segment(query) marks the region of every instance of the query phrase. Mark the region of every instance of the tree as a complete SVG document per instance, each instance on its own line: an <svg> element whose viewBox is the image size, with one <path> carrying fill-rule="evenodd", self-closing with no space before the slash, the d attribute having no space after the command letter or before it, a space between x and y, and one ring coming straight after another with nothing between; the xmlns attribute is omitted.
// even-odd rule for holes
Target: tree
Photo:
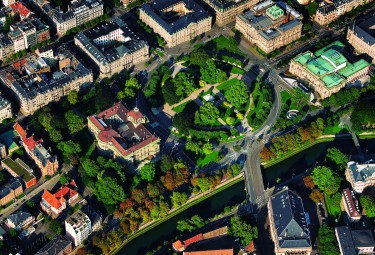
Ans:
<svg viewBox="0 0 375 255"><path fill-rule="evenodd" d="M76 90L71 90L73 91L70 91L67 98L69 103L71 104L69 105L74 105L78 103L79 102L78 93Z"/></svg>
<svg viewBox="0 0 375 255"><path fill-rule="evenodd" d="M99 174L100 170L99 166L96 163L96 162L90 159L86 159L82 162L82 166L86 173L89 177L95 177Z"/></svg>
<svg viewBox="0 0 375 255"><path fill-rule="evenodd" d="M200 190L204 192L210 189L210 182L208 178L204 177L200 178L198 178L197 181L197 185L200 189Z"/></svg>
<svg viewBox="0 0 375 255"><path fill-rule="evenodd" d="M233 126L234 125L236 120L235 119L235 118L228 116L225 120L225 121L229 126Z"/></svg>
<svg viewBox="0 0 375 255"><path fill-rule="evenodd" d="M76 114L71 110L67 112L64 115L67 122L67 124L70 134L74 134L82 130L85 126L84 119L80 116L77 114Z"/></svg>
<svg viewBox="0 0 375 255"><path fill-rule="evenodd" d="M18 236L17 235L17 233L15 229L14 228L10 228L9 232L11 236L12 237Z"/></svg>
<svg viewBox="0 0 375 255"><path fill-rule="evenodd" d="M329 168L324 166L318 166L313 170L312 175L313 181L318 187L321 190L328 195L330 195L335 194L338 190L340 186L341 182L341 178Z"/></svg>
<svg viewBox="0 0 375 255"><path fill-rule="evenodd" d="M316 186L315 185L313 181L313 179L310 175L305 177L304 176L303 181L307 189L308 188L312 189Z"/></svg>
<svg viewBox="0 0 375 255"><path fill-rule="evenodd" d="M170 171L173 167L175 162L174 162L173 158L172 158L168 155L167 154L163 154L162 157L161 161L160 170L164 173L166 173L169 169Z"/></svg>
<svg viewBox="0 0 375 255"><path fill-rule="evenodd" d="M191 65L196 65L201 67L205 65L206 61L210 58L206 51L203 49L200 49L193 51L190 55L189 61Z"/></svg>
<svg viewBox="0 0 375 255"><path fill-rule="evenodd" d="M60 184L63 185L69 182L71 178L68 176L64 174L62 175L61 176L59 180Z"/></svg>
<svg viewBox="0 0 375 255"><path fill-rule="evenodd" d="M170 196L171 200L171 201L173 205L174 208L175 206L175 208L180 206L186 203L188 199L186 194L184 193L177 192L173 192L171 198Z"/></svg>
<svg viewBox="0 0 375 255"><path fill-rule="evenodd" d="M227 78L227 76L225 72L217 68L215 63L213 60L209 59L205 62L206 64L202 67L200 68L201 76L202 80L203 80L208 83L211 84L222 82L226 80Z"/></svg>
<svg viewBox="0 0 375 255"><path fill-rule="evenodd" d="M206 143L203 145L203 149L202 149L204 154L207 155L211 154L213 152L213 148L212 143Z"/></svg>
<svg viewBox="0 0 375 255"><path fill-rule="evenodd" d="M349 160L349 158L337 148L329 148L327 151L326 160L328 160L334 163L338 168L338 169L343 171L346 169L346 165Z"/></svg>
<svg viewBox="0 0 375 255"><path fill-rule="evenodd" d="M178 113L173 117L173 126L177 129L180 134L188 134L190 127L191 129L192 123L192 116L189 114L183 111L184 112Z"/></svg>
<svg viewBox="0 0 375 255"><path fill-rule="evenodd" d="M159 196L160 192L160 190L158 186L156 184L148 183L146 188L147 192L147 193L151 198L155 198L155 197Z"/></svg>
<svg viewBox="0 0 375 255"><path fill-rule="evenodd" d="M52 141L56 143L57 143L63 140L62 134L60 130L52 129L50 129L49 132L49 136L51 140Z"/></svg>
<svg viewBox="0 0 375 255"><path fill-rule="evenodd" d="M119 100L126 99L131 99L135 97L135 92L140 89L141 89L141 86L138 81L135 77L132 77L126 81L124 87L122 91L118 92L117 97Z"/></svg>
<svg viewBox="0 0 375 255"><path fill-rule="evenodd" d="M209 222L206 222L203 218L198 215L195 215L191 217L190 222L196 226L197 228L201 228L207 224Z"/></svg>
<svg viewBox="0 0 375 255"><path fill-rule="evenodd" d="M236 215L231 218L230 223L231 221L231 226L229 227L228 232L232 236L240 238L242 244L245 246L251 242L254 239L258 238L258 231L256 226L252 226L243 220L238 216Z"/></svg>
<svg viewBox="0 0 375 255"><path fill-rule="evenodd" d="M197 156L198 155L201 153L201 146L197 143L192 141L189 141L185 144L185 148L186 150L194 152Z"/></svg>
<svg viewBox="0 0 375 255"><path fill-rule="evenodd" d="M110 177L99 178L98 180L95 184L94 194L96 195L98 200L108 205L112 205L116 204L121 201L125 200L125 194L123 189L117 182L114 178Z"/></svg>
<svg viewBox="0 0 375 255"><path fill-rule="evenodd" d="M340 253L338 246L339 248L335 234L334 229L331 228L325 225L326 226L322 226L319 230L319 241L320 239L319 245L319 249L322 255L339 255Z"/></svg>
<svg viewBox="0 0 375 255"><path fill-rule="evenodd" d="M369 218L374 218L375 216L375 205L374 201L370 196L366 195L362 195L360 198L360 202L362 206L365 210L366 216Z"/></svg>
<svg viewBox="0 0 375 255"><path fill-rule="evenodd" d="M316 203L323 201L324 197L324 194L317 189L313 189L310 195L310 199Z"/></svg>
<svg viewBox="0 0 375 255"><path fill-rule="evenodd" d="M230 168L232 171L233 176L236 176L240 174L241 170L241 166L238 164L234 164L230 166Z"/></svg>
<svg viewBox="0 0 375 255"><path fill-rule="evenodd" d="M5 33L10 31L10 27L14 22L15 24L15 16L9 15L11 16L7 16L5 20L5 22L3 26L3 32L5 32Z"/></svg>
<svg viewBox="0 0 375 255"><path fill-rule="evenodd" d="M242 81L239 81L239 82L232 84L231 85L225 92L225 96L229 103L230 103L237 108L241 109L241 106L247 103L249 99L249 92L248 92L246 84Z"/></svg>
<svg viewBox="0 0 375 255"><path fill-rule="evenodd" d="M305 5L305 9L307 9L308 14L310 17L314 15L316 12L318 7L318 3L314 1L312 2L310 2L306 7Z"/></svg>
<svg viewBox="0 0 375 255"><path fill-rule="evenodd" d="M186 219L187 220L179 220L177 223L177 227L176 227L179 231L184 232L186 231L191 232L195 230L197 228L191 224L190 220Z"/></svg>
<svg viewBox="0 0 375 255"><path fill-rule="evenodd" d="M154 181L153 180L154 178L156 173L155 164L153 163L147 163L141 168L140 173L142 179L147 181L148 182Z"/></svg>
<svg viewBox="0 0 375 255"><path fill-rule="evenodd" d="M53 233L60 234L61 234L61 233L63 229L61 224L58 220L54 219L49 223L49 230L53 232Z"/></svg>
<svg viewBox="0 0 375 255"><path fill-rule="evenodd" d="M73 154L77 154L81 152L82 150L79 144L76 143L71 140L67 140L69 141L62 141L58 143L57 148L62 152L65 157L68 157Z"/></svg>
<svg viewBox="0 0 375 255"><path fill-rule="evenodd" d="M218 108L213 105L213 103L209 102L207 102L207 103L200 107L198 111L195 114L194 123L198 125L214 125L216 121L219 117L220 112L219 112Z"/></svg>
<svg viewBox="0 0 375 255"><path fill-rule="evenodd" d="M178 100L179 101L189 96L196 88L193 75L187 72L180 72L174 77L173 82L175 89L175 95L177 96Z"/></svg>

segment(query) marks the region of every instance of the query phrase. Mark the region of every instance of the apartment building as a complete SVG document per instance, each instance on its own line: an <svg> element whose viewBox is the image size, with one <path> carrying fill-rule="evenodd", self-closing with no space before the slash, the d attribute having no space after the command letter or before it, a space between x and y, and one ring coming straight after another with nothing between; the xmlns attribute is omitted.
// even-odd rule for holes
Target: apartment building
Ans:
<svg viewBox="0 0 375 255"><path fill-rule="evenodd" d="M293 254L301 254L310 255L312 251L312 247L309 229L305 214L301 197L286 187L279 191L270 198L268 204L268 215L270 223L270 227L271 237L275 245L274 250L276 255Z"/></svg>
<svg viewBox="0 0 375 255"><path fill-rule="evenodd" d="M57 6L52 6L51 3L46 0L33 0L36 5L45 13L49 16L57 30L57 34L61 35L65 34L67 30L85 24L85 23L103 15L103 2L100 0L74 0L69 3L69 7L67 11L63 11Z"/></svg>
<svg viewBox="0 0 375 255"><path fill-rule="evenodd" d="M331 1L325 1L321 2L320 6L319 6L315 15L314 21L321 25L327 25L346 13L359 6L365 5L367 3L372 2L372 0L333 0Z"/></svg>
<svg viewBox="0 0 375 255"><path fill-rule="evenodd" d="M353 191L352 191L348 188L347 188L342 191L342 204L345 210L346 214L347 217L349 221L354 222L359 221L361 217L361 213L359 207L359 203Z"/></svg>
<svg viewBox="0 0 375 255"><path fill-rule="evenodd" d="M95 65L97 71L99 71L101 77L109 77L139 63L147 61L149 58L149 47L145 41L140 39L138 35L128 27L123 18L117 17L114 20L96 27L85 32L78 33L74 39L75 45L79 47L80 50L90 58Z"/></svg>
<svg viewBox="0 0 375 255"><path fill-rule="evenodd" d="M7 150L5 145L1 143L0 144L0 159L2 159L6 158L7 154Z"/></svg>
<svg viewBox="0 0 375 255"><path fill-rule="evenodd" d="M372 17L358 24L356 23L348 27L347 40L354 48L357 53L362 54L366 54L372 58L372 63L375 64L375 38L374 34L375 22L375 16Z"/></svg>
<svg viewBox="0 0 375 255"><path fill-rule="evenodd" d="M144 125L148 119L136 108L132 110L129 110L120 102L111 107L95 115L88 117L88 128L97 141L97 146L101 153L109 155L116 159L118 159L128 163L134 163L153 158L160 151L160 139L150 132Z"/></svg>
<svg viewBox="0 0 375 255"><path fill-rule="evenodd" d="M358 80L368 74L370 63L362 59L354 63L350 63L343 54L345 45L339 41L335 41L327 46L313 53L309 51L301 53L292 59L290 63L289 72L301 79L306 80L314 91L316 95L322 99L326 98L337 92L341 89L348 86L361 85L361 84Z"/></svg>
<svg viewBox="0 0 375 255"><path fill-rule="evenodd" d="M372 230L352 230L347 226L341 226L335 228L335 233L338 243L341 255L346 255L369 254L373 254L374 250L375 244L374 238Z"/></svg>
<svg viewBox="0 0 375 255"><path fill-rule="evenodd" d="M48 175L51 176L57 172L59 165L58 161L56 156L52 155L50 151L46 149L43 143L43 139L35 140L33 135L30 136L27 132L27 130L22 127L18 122L14 126L14 130L18 133L21 138L22 143L26 152L29 156L29 157L33 159L35 163L41 171L43 177Z"/></svg>
<svg viewBox="0 0 375 255"><path fill-rule="evenodd" d="M27 212L18 211L13 214L9 215L4 221L6 225L10 228L13 228L17 230L18 231L20 231L27 228L29 226L35 221L35 217L29 213Z"/></svg>
<svg viewBox="0 0 375 255"><path fill-rule="evenodd" d="M241 14L246 10L248 10L261 1L262 0L205 0L200 0L200 2L205 9L210 11L210 12L214 17L214 22L217 26L221 27L236 20L236 17Z"/></svg>
<svg viewBox="0 0 375 255"><path fill-rule="evenodd" d="M345 173L346 179L351 185L353 189L356 193L362 193L365 188L375 186L375 164L371 163L367 164L360 164L356 162L352 161L350 161L347 165L346 171Z"/></svg>
<svg viewBox="0 0 375 255"><path fill-rule="evenodd" d="M42 248L34 255L67 255L71 254L72 250L72 242L69 240L64 236L60 235L56 235L55 237Z"/></svg>
<svg viewBox="0 0 375 255"><path fill-rule="evenodd" d="M13 116L12 111L12 109L10 101L2 97L0 92L0 123L4 120Z"/></svg>
<svg viewBox="0 0 375 255"><path fill-rule="evenodd" d="M91 222L88 216L85 214L80 210L78 210L65 220L65 224L66 236L73 242L74 246L76 246L80 245L83 241L87 239L90 234L92 233Z"/></svg>
<svg viewBox="0 0 375 255"><path fill-rule="evenodd" d="M0 81L6 86L11 89L20 103L21 112L26 115L31 114L40 108L51 102L59 101L63 97L68 95L70 91L74 90L79 91L92 85L93 79L93 74L91 70L87 68L69 51L62 46L54 51L54 59L53 63L47 62L42 58L36 55L32 55L0 70Z"/></svg>
<svg viewBox="0 0 375 255"><path fill-rule="evenodd" d="M25 187L26 188L32 187L33 186L37 184L37 182L36 178L33 173L33 170L20 159L18 158L14 161L9 157L1 161L1 166L6 170L10 173L9 174L16 178L16 177L20 177L22 180Z"/></svg>
<svg viewBox="0 0 375 255"><path fill-rule="evenodd" d="M192 0L156 0L152 2L144 4L139 10L139 16L140 20L153 29L153 32L158 34L166 41L166 46L170 48L187 41L189 41L202 34L211 30L212 24L212 17L208 12L195 2Z"/></svg>
<svg viewBox="0 0 375 255"><path fill-rule="evenodd" d="M302 33L302 16L288 5L283 2L275 2L271 0L268 0L253 7L251 10L237 16L235 28L243 34L244 38L252 44L254 44L267 54L300 38Z"/></svg>
<svg viewBox="0 0 375 255"><path fill-rule="evenodd" d="M14 179L10 179L9 182L0 188L0 206L4 206L8 204L8 203L12 201L23 193L23 188L21 183L18 178L12 178Z"/></svg>

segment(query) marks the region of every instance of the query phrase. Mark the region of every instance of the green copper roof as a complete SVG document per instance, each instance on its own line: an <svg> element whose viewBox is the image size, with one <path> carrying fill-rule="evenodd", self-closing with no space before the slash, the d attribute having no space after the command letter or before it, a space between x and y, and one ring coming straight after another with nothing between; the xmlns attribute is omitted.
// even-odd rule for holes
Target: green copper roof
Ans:
<svg viewBox="0 0 375 255"><path fill-rule="evenodd" d="M361 70L371 65L366 61L362 59L352 64L348 63L346 67L338 71L338 73L346 77L347 78Z"/></svg>
<svg viewBox="0 0 375 255"><path fill-rule="evenodd" d="M329 49L341 50L344 49L345 45L339 41L334 41L334 42L318 50L313 54L318 57L323 54L323 53Z"/></svg>
<svg viewBox="0 0 375 255"><path fill-rule="evenodd" d="M313 59L307 63L307 68L312 72L317 75L322 76L335 70L335 68L330 62L325 59L321 57L315 59Z"/></svg>
<svg viewBox="0 0 375 255"><path fill-rule="evenodd" d="M330 74L326 75L320 79L325 83L325 85L329 88L331 88L338 85L343 81L344 81L344 78L339 75L335 73Z"/></svg>
<svg viewBox="0 0 375 255"><path fill-rule="evenodd" d="M326 58L333 63L336 67L347 62L347 60L341 53L334 49L331 48L322 53L321 57L325 57Z"/></svg>
<svg viewBox="0 0 375 255"><path fill-rule="evenodd" d="M266 13L270 16L272 17L270 18L276 19L284 15L284 11L276 4L266 10Z"/></svg>
<svg viewBox="0 0 375 255"><path fill-rule="evenodd" d="M303 53L302 53L298 55L294 58L294 61L298 62L303 65L305 65L311 58L311 53L309 52L305 52Z"/></svg>

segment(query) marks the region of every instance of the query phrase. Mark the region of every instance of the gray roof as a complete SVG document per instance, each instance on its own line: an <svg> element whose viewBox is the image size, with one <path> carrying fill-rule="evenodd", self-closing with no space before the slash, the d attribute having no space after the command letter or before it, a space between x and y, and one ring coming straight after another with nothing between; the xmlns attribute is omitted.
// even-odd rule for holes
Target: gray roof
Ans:
<svg viewBox="0 0 375 255"><path fill-rule="evenodd" d="M72 242L66 238L67 237L61 235L57 235L41 249L34 255L54 255L58 254L69 246L72 246Z"/></svg>
<svg viewBox="0 0 375 255"><path fill-rule="evenodd" d="M173 34L187 27L193 23L197 23L208 18L211 18L211 15L198 4L192 0L156 0L149 4L147 3L141 7L144 12L151 16L153 20L163 27L169 34ZM166 8L175 4L179 2L184 2L185 6L190 12L186 13L185 15L180 17L176 20L172 22L168 22L164 17L163 19L162 11Z"/></svg>
<svg viewBox="0 0 375 255"><path fill-rule="evenodd" d="M29 213L20 211L17 212L8 216L7 219L14 223L15 227L16 226L20 225L30 217L35 217Z"/></svg>
<svg viewBox="0 0 375 255"><path fill-rule="evenodd" d="M366 180L375 174L375 164L357 164L356 162L352 161L350 162L348 162L348 169L350 172L351 177L352 177L354 182L366 182Z"/></svg>
<svg viewBox="0 0 375 255"><path fill-rule="evenodd" d="M9 104L10 106L10 101L2 97L0 93L0 109L2 109L8 107Z"/></svg>
<svg viewBox="0 0 375 255"><path fill-rule="evenodd" d="M340 226L342 227L337 227L335 230L337 239L340 245L342 255L357 255L352 239L352 238L349 227L345 226Z"/></svg>
<svg viewBox="0 0 375 255"><path fill-rule="evenodd" d="M311 247L310 235L305 216L305 214L301 198L295 193L290 190L287 187L275 194L271 198L271 203L273 214L274 223L276 231L278 238L279 246L282 248L294 248L292 247L304 248Z"/></svg>
<svg viewBox="0 0 375 255"><path fill-rule="evenodd" d="M370 230L352 230L351 232L353 240L354 245L356 248L365 247L374 247L375 245L374 237L372 231Z"/></svg>
<svg viewBox="0 0 375 255"><path fill-rule="evenodd" d="M374 30L375 22L375 16L372 17L362 22L356 25L357 24L353 24L353 28L352 28L355 35L360 38L366 43L369 45L373 45L375 44L375 40L374 36L375 36Z"/></svg>

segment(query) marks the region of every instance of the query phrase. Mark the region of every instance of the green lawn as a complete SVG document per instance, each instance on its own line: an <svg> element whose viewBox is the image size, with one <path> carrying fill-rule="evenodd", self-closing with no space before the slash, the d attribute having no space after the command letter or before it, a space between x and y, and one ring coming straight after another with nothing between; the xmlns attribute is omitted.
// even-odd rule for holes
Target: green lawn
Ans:
<svg viewBox="0 0 375 255"><path fill-rule="evenodd" d="M211 153L212 154L207 155L202 159L198 159L197 164L198 167L203 167L207 165L212 162L217 162L220 152L219 151L215 151Z"/></svg>
<svg viewBox="0 0 375 255"><path fill-rule="evenodd" d="M222 93L231 86L239 82L240 81L236 78L233 78L229 80L225 82L224 82L218 86L216 88L222 92Z"/></svg>
<svg viewBox="0 0 375 255"><path fill-rule="evenodd" d="M155 52L162 58L166 55L162 52L157 50Z"/></svg>
<svg viewBox="0 0 375 255"><path fill-rule="evenodd" d="M180 104L177 106L171 109L175 112L178 113L179 113L183 111L185 109L186 105L190 103L191 102L193 101L191 100L189 100L184 103Z"/></svg>
<svg viewBox="0 0 375 255"><path fill-rule="evenodd" d="M245 74L245 71L242 69L235 66L233 66L231 70L231 73L236 74L242 74L240 75Z"/></svg>

